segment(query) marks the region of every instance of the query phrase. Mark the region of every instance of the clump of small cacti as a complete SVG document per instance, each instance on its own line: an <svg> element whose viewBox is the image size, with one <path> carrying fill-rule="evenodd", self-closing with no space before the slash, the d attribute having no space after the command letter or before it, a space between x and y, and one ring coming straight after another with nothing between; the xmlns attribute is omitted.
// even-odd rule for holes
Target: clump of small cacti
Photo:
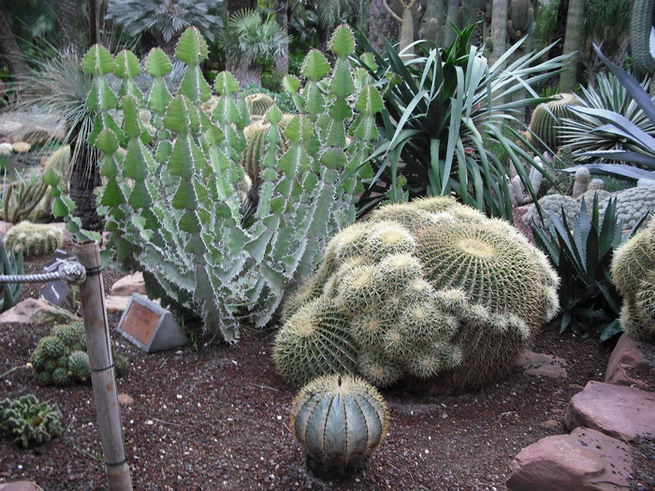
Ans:
<svg viewBox="0 0 655 491"><path fill-rule="evenodd" d="M84 323L79 322L71 324L56 326L49 335L42 338L38 343L30 358L30 361L37 384L46 386L51 385L66 386L89 381L91 375L88 356L86 352L87 347ZM117 376L122 375L127 367L127 362L122 356L114 354Z"/></svg>
<svg viewBox="0 0 655 491"><path fill-rule="evenodd" d="M613 258L611 271L612 279L617 289L623 297L623 306L620 319L621 325L625 332L633 338L651 342L655 341L655 220L651 220L647 227L636 234L615 251Z"/></svg>
<svg viewBox="0 0 655 491"><path fill-rule="evenodd" d="M387 430L389 416L385 401L376 389L361 379L345 375L333 375L318 378L303 387L293 402L291 413L291 427L294 434L307 454L307 464L315 472L345 471L356 468L364 463L383 439Z"/></svg>
<svg viewBox="0 0 655 491"><path fill-rule="evenodd" d="M46 443L63 433L62 420L62 415L57 406L44 402L40 402L32 393L15 400L6 399L0 402L0 435L12 438L17 445L25 449Z"/></svg>
<svg viewBox="0 0 655 491"><path fill-rule="evenodd" d="M562 124L562 118L576 118L575 114L569 107L579 104L578 98L573 94L564 93L557 95L555 99L549 102L540 104L536 107L531 117L529 129L532 136L531 141L537 148L555 151L561 146L562 140L558 126Z"/></svg>
<svg viewBox="0 0 655 491"><path fill-rule="evenodd" d="M511 368L514 359L546 321L551 320L558 308L556 290L558 279L543 254L530 245L520 233L504 221L491 220L450 198L438 197L401 205L388 205L375 212L369 220L344 229L329 242L317 273L285 303L285 323L275 340L274 357L278 372L289 384L300 385L313 378L328 373L357 373L374 385L385 387L406 378L445 383L444 390L466 390L487 384Z"/></svg>
<svg viewBox="0 0 655 491"><path fill-rule="evenodd" d="M624 229L631 229L648 213L654 214L655 210L655 187L649 186L639 186L612 193L612 196L616 198L616 218L622 221ZM603 215L609 201L605 200L600 208Z"/></svg>
<svg viewBox="0 0 655 491"><path fill-rule="evenodd" d="M26 257L41 256L49 254L53 252L62 245L63 236L62 231L53 225L41 224L35 224L25 221L10 228L5 237L5 244L7 249L17 253L22 253Z"/></svg>

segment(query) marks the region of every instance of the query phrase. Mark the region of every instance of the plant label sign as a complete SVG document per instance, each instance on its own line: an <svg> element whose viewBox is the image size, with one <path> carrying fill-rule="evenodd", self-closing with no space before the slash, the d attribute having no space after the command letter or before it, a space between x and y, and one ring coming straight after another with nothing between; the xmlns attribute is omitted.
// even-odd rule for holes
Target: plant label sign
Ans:
<svg viewBox="0 0 655 491"><path fill-rule="evenodd" d="M140 294L133 294L129 304L117 326L117 331L136 346L148 353L170 349L184 345L187 341L186 336L175 320L172 314L167 310Z"/></svg>
<svg viewBox="0 0 655 491"><path fill-rule="evenodd" d="M65 301L70 291L70 289L66 282L62 280L54 280L46 284L41 293L41 297L53 304L60 307ZM57 249L54 253L54 257L44 266L44 272L48 272L50 267L54 266L59 260L73 258L73 255L61 249Z"/></svg>

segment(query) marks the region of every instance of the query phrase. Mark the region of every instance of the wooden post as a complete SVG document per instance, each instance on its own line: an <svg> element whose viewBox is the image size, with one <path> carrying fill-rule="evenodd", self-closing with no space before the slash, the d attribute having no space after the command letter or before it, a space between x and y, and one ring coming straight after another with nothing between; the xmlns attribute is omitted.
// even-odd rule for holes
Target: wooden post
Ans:
<svg viewBox="0 0 655 491"><path fill-rule="evenodd" d="M101 273L101 263L98 243L94 241L86 241L75 245L73 251L82 265L86 268L87 278L80 286L80 294L86 334L95 406L104 454L109 491L127 491L132 490L130 471L126 460L114 369L105 302L103 279Z"/></svg>

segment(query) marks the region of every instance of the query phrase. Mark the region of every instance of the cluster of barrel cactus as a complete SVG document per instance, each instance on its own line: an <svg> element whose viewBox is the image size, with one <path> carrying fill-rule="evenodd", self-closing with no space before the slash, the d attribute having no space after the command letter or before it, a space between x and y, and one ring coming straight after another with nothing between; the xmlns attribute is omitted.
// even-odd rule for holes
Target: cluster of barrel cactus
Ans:
<svg viewBox="0 0 655 491"><path fill-rule="evenodd" d="M50 254L62 245L63 236L62 231L53 225L45 224L36 224L26 221L24 221L10 228L5 237L5 245L6 249L15 253L21 253L26 257L36 257Z"/></svg>
<svg viewBox="0 0 655 491"><path fill-rule="evenodd" d="M306 453L308 467L317 473L355 469L364 463L370 456L372 452L383 440L387 430L389 417L386 403L379 392L369 384L359 378L348 375L331 375L317 378L303 387L293 402L291 410L291 429Z"/></svg>
<svg viewBox="0 0 655 491"><path fill-rule="evenodd" d="M276 105L269 108L261 121L265 134L252 180L242 167L248 142L245 128L252 123L247 101L237 96L240 87L230 72L219 72L212 88L203 77L201 64L208 56L208 46L196 28L189 28L181 37L174 55L187 66L176 94L172 95L164 79L172 70L171 60L162 50L152 49L143 67L154 80L149 94L143 94L134 83L142 68L135 54L125 50L114 57L102 46L93 46L82 62L83 69L94 78L86 105L98 115L91 142L101 153L100 169L105 182L99 200L109 234L107 247L116 263L127 269L143 271L148 291L179 312L200 314L207 336L235 342L243 319L260 328L272 320L287 289L309 276L330 236L355 220L355 201L363 189L360 179L371 173L366 163L378 135L374 117L384 108L382 98L364 70L352 70L349 57L355 52L354 35L346 25L338 27L327 45L335 59L332 65L319 50L310 50L301 69L302 80L293 76L284 77L283 84L300 113L287 119ZM53 214L67 218L70 231L89 237L72 213L72 202L59 187L61 178L52 172L44 176L54 192ZM114 76L122 81L118 93L112 90L109 81ZM210 115L204 105L213 98L213 89L218 95ZM139 118L144 107L150 112L149 127ZM256 204L244 207L244 196L254 193ZM250 101L253 112L262 112L253 97Z"/></svg>
<svg viewBox="0 0 655 491"><path fill-rule="evenodd" d="M62 420L62 415L57 406L45 402L41 402L32 394L22 396L16 400L6 399L0 402L0 435L12 438L17 445L25 449L47 443L53 438L59 436L63 433Z"/></svg>
<svg viewBox="0 0 655 491"><path fill-rule="evenodd" d="M623 304L620 319L621 326L626 333L634 338L651 342L655 341L655 220L651 220L647 227L636 234L618 249L613 258L611 273L614 284L623 297Z"/></svg>
<svg viewBox="0 0 655 491"><path fill-rule="evenodd" d="M534 335L558 311L557 288L559 280L545 256L526 241L517 230L504 221L491 219L449 197L437 197L404 204L387 205L374 212L368 219L344 229L329 242L318 271L287 300L283 312L284 324L275 339L274 360L279 374L292 385L302 385L317 376L333 373L353 373L380 387L388 386L406 377L443 383L444 390L467 390L488 384L510 369L516 356L531 340Z"/></svg>
<svg viewBox="0 0 655 491"><path fill-rule="evenodd" d="M66 386L89 381L91 376L88 356L85 330L82 322L56 326L49 335L42 338L38 343L30 358L30 361L36 381L40 385L49 385ZM127 361L121 355L114 355L117 375L122 375L127 367Z"/></svg>

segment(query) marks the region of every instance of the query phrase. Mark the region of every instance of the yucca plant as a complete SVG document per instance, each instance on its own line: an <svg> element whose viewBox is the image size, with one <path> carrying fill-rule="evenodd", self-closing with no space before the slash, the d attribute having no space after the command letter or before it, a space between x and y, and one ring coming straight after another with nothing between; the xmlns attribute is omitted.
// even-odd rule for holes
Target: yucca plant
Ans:
<svg viewBox="0 0 655 491"><path fill-rule="evenodd" d="M243 216L240 198L249 181L241 164L247 144L243 129L251 122L245 99L234 97L240 88L231 73L221 72L213 84L220 97L210 116L200 108L212 93L198 65L209 55L207 45L197 29L188 28L177 46L176 57L188 66L176 95L170 93L163 79L172 69L171 62L161 49L151 51L144 68L154 79L151 90L145 97L132 82L141 70L137 57L127 50L115 57L98 44L86 54L82 67L93 76L93 86L86 104L99 115L90 141L102 153L101 172L106 183L98 199L109 233L107 249L118 266L143 271L149 292L181 311L201 315L207 334L233 341L239 337L240 320L248 320L261 328L271 320L287 288L311 274L329 237L355 219L354 200L362 190L360 168L370 153L374 136L365 131L382 107L381 95L369 84L354 86L348 58L355 50L354 36L345 25L335 31L329 46L336 59L333 70L320 51L310 50L303 65L304 87L296 77L287 77L284 82L303 114L291 117L281 132L279 124L284 115L275 105L264 116L270 124L260 164L258 203L250 217ZM59 176L49 171L44 178L54 187L53 215L69 217L68 229L80 233L80 221L70 217L71 202L57 187ZM109 86L108 77L118 75L124 82L117 95ZM148 108L150 133L140 115L141 108ZM112 115L121 114L120 127Z"/></svg>
<svg viewBox="0 0 655 491"><path fill-rule="evenodd" d="M559 57L543 62L537 62L549 48L511 60L521 43L517 43L490 67L481 49L470 45L473 25L457 32L456 39L448 47L428 50L426 56L401 57L387 42L385 55L366 56L360 60L379 85L384 95L385 107L378 118L384 142L371 157L378 174L362 199L362 213L378 204L385 194L395 201L414 197L456 194L463 203L473 206L491 216L501 216L511 220L512 208L506 175L508 162L502 162L490 149L489 143L496 142L505 150L530 192L534 194L521 161L533 162L532 158L518 143L530 146L523 136L511 126L520 124L515 117L521 109L543 102L530 87L558 73L563 58ZM509 102L510 96L528 90L530 96ZM407 183L407 197L398 191L399 178ZM502 133L503 128L510 133L509 137ZM362 41L362 46L368 50L369 46Z"/></svg>
<svg viewBox="0 0 655 491"><path fill-rule="evenodd" d="M610 163L592 164L585 164L593 174L608 174L635 181L642 178L655 179L655 138L648 130L649 126L644 122L641 126L627 117L612 110L590 107L573 106L571 109L582 117L592 121L598 121L598 125L591 131L600 139L602 138L612 146L617 140L622 142L620 148L586 150L578 155L582 158L604 159L608 161L620 161L634 165L626 165ZM650 129L655 125L655 103L643 86L631 75L621 69L610 61L602 52L598 46L594 44L594 49L598 56L618 80L643 113L650 124ZM651 46L652 52L655 56L655 46ZM568 169L574 172L577 168ZM655 35L655 26L652 33Z"/></svg>
<svg viewBox="0 0 655 491"><path fill-rule="evenodd" d="M569 222L565 216L550 215L551 225L548 230L533 224L532 228L536 244L547 254L561 279L561 283L558 292L561 310L560 314L551 322L562 331L570 330L584 338L596 337L601 341L606 341L622 331L618 320L621 309L621 298L611 280L610 271L614 251L633 234L636 229L643 223L643 219L628 234L623 234L622 222L616 218L616 200L610 199L602 217L599 209L598 198L596 197L589 207L584 199L582 202L579 217Z"/></svg>

